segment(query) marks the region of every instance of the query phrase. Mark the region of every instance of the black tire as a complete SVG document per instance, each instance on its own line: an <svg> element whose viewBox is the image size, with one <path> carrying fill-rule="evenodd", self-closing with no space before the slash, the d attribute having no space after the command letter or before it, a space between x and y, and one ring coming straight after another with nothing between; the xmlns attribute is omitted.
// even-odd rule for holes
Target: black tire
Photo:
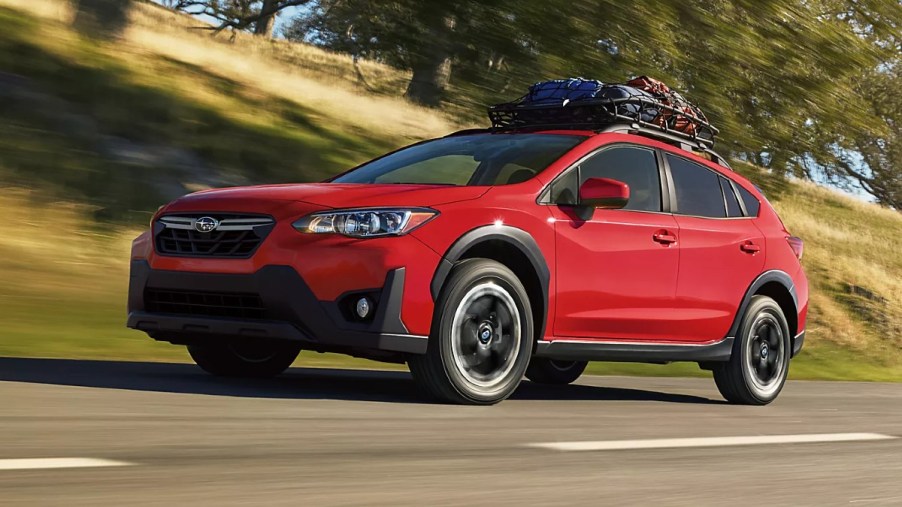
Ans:
<svg viewBox="0 0 902 507"><path fill-rule="evenodd" d="M197 365L206 372L216 376L233 377L250 377L263 378L276 376L285 371L295 360L301 349L299 345L288 342L249 342L240 342L219 344L189 345L187 348L190 355Z"/></svg>
<svg viewBox="0 0 902 507"><path fill-rule="evenodd" d="M766 296L756 295L752 299L740 323L739 330L734 342L730 361L714 365L713 372L716 384L720 392L726 400L734 404L751 405L765 405L773 401L783 388L787 377L791 352L791 336L785 316L779 305L772 299Z"/></svg>
<svg viewBox="0 0 902 507"><path fill-rule="evenodd" d="M570 384L578 379L587 367L588 361L564 361L538 357L533 357L530 362L525 374L526 378L533 382L541 384L560 385Z"/></svg>
<svg viewBox="0 0 902 507"><path fill-rule="evenodd" d="M452 403L485 405L497 403L509 397L520 383L528 364L533 344L533 321L531 307L525 288L511 270L497 262L485 259L469 259L458 264L451 273L437 302L427 354L409 357L408 364L415 381L429 395L442 401Z"/></svg>

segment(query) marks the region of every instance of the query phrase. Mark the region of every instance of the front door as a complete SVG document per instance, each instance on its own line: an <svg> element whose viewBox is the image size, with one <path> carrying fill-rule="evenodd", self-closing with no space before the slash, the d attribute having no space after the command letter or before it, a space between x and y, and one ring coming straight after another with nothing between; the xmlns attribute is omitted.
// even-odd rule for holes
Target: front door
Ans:
<svg viewBox="0 0 902 507"><path fill-rule="evenodd" d="M661 174L655 150L629 145L618 145L598 151L552 183L550 195L556 234L556 312L553 327L555 337L616 341L662 340L670 337L679 264L679 232L677 222L671 214L663 212ZM626 207L620 210L598 210L588 219L581 218L575 205L579 185L589 177L609 178L628 183L631 196Z"/></svg>

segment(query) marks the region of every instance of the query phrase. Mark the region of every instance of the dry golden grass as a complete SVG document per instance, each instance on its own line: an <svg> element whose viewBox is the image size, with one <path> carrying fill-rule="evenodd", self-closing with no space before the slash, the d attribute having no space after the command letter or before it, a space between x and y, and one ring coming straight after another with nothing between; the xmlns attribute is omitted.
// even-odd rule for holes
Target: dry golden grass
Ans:
<svg viewBox="0 0 902 507"><path fill-rule="evenodd" d="M805 256L803 260L812 286L809 334L813 346L824 340L859 349L880 347L898 355L902 348L902 256L894 242L888 239L902 232L902 214L808 183L794 183L791 189L775 206L789 229L805 240Z"/></svg>
<svg viewBox="0 0 902 507"><path fill-rule="evenodd" d="M272 96L283 98L314 110L332 124L349 130L370 131L376 130L388 137L404 140L416 140L443 135L461 127L451 119L434 111L414 105L400 97L407 74L377 63L363 61L359 64L369 84L375 87L396 92L395 96L372 95L358 84L350 57L329 52L307 45L261 40L248 34L236 34L233 39L228 32L213 36L209 30L190 29L204 25L199 21L152 4L138 2L130 12L130 23L121 38L109 47L121 60L130 62L130 53L138 58L130 63L140 63L142 52L195 66L214 75L223 76ZM43 18L68 23L73 19L72 6L59 0L0 0L0 4Z"/></svg>
<svg viewBox="0 0 902 507"><path fill-rule="evenodd" d="M66 202L51 200L33 191L6 187L0 195L0 208L4 217L4 234L0 235L0 278L3 282L0 294L6 296L48 293L84 297L95 295L106 296L111 288L120 288L127 277L127 262L131 240L138 235L137 231L125 228L100 228L90 220L90 210L87 206Z"/></svg>

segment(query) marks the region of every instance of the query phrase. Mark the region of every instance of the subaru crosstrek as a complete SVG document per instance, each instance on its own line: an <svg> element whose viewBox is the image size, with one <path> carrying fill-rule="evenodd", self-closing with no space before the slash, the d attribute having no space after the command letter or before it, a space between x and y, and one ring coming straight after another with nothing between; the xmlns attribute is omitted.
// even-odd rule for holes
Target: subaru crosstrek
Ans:
<svg viewBox="0 0 902 507"><path fill-rule="evenodd" d="M467 131L403 148L321 183L270 185L207 190L184 196L161 208L152 218L151 229L135 239L131 256L128 326L145 332L155 339L185 345L194 361L211 375L272 377L288 368L301 350L339 353L408 365L415 381L432 397L455 403L492 404L509 397L525 376L533 382L564 385L578 379L589 361L694 362L711 372L724 398L739 404L765 404L774 400L784 385L791 359L803 345L809 288L800 263L803 242L790 234L757 187L731 170L717 154L642 128L616 126L600 130Z"/></svg>

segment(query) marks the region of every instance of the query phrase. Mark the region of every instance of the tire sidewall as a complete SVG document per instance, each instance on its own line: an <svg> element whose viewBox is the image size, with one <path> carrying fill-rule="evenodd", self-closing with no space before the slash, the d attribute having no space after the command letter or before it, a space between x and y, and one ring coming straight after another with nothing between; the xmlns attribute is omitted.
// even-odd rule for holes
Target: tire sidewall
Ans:
<svg viewBox="0 0 902 507"><path fill-rule="evenodd" d="M508 397L518 386L528 365L533 343L533 322L531 309L526 291L514 273L499 263L487 260L473 261L452 278L442 295L441 311L434 325L433 339L437 342L440 359L444 372L451 385L460 396L477 403L493 403ZM520 343L514 365L503 381L489 391L472 383L456 369L452 341L452 330L455 314L464 297L471 288L486 282L495 283L510 294L520 315Z"/></svg>
<svg viewBox="0 0 902 507"><path fill-rule="evenodd" d="M738 364L744 385L750 395L761 402L770 402L778 396L782 389L788 376L791 352L791 340L787 321L781 308L775 301L767 297L755 298L750 306L743 319L734 353L738 354ZM753 379L748 367L748 343L752 338L752 326L762 313L769 313L780 325L782 336L782 356L783 368L781 377L776 385L766 390L761 390Z"/></svg>

